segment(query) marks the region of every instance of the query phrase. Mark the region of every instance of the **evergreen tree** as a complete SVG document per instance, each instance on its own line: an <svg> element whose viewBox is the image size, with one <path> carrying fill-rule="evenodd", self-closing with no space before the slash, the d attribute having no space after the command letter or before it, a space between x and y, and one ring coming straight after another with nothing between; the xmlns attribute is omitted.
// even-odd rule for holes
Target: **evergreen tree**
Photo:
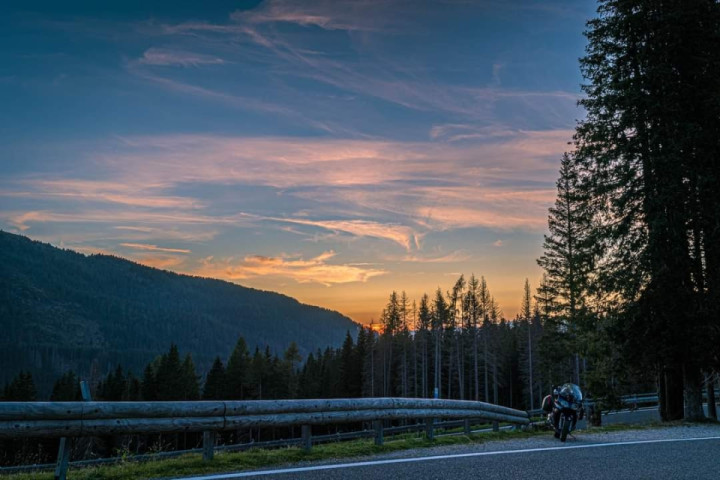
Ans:
<svg viewBox="0 0 720 480"><path fill-rule="evenodd" d="M594 268L598 250L594 227L594 214L589 197L581 182L579 166L574 156L566 153L562 158L559 178L557 182L557 198L554 206L550 208L549 223L550 235L545 236L543 255L538 259L538 263L545 271L539 294L552 300L543 307L549 310L546 322L550 334L545 337L546 349L556 348L554 356L559 362L573 362L573 377L557 378L562 382L572 379L573 383L580 384L579 352L587 354L587 342L595 327L588 303L591 285L591 274ZM526 302L523 306L524 315L529 314L529 288Z"/></svg>
<svg viewBox="0 0 720 480"><path fill-rule="evenodd" d="M37 395L35 385L31 373L22 371L5 387L3 396L5 401L16 402L21 401L19 402L35 401Z"/></svg>
<svg viewBox="0 0 720 480"><path fill-rule="evenodd" d="M576 129L577 153L589 180L586 185L597 204L603 252L602 278L615 303L611 312L623 332L615 339L625 343L626 362L657 370L662 418L668 420L683 418L683 388L690 418L703 416L700 394L702 355L687 355L690 351L704 354L710 351L708 322L718 322L703 314L702 306L706 298L702 264L703 253L692 239L708 227L710 236L717 240L717 166L710 168L706 155L717 156L719 70L720 46L717 27L720 17L720 4L713 0L691 0L679 2L600 0L599 17L589 22L587 55L581 61L582 70L589 83L583 87L587 95L582 101L588 116ZM704 276L718 278L710 262ZM709 173L712 186L697 180ZM691 221L699 216L711 220L708 224Z"/></svg>
<svg viewBox="0 0 720 480"><path fill-rule="evenodd" d="M119 401L123 400L127 393L127 385L125 376L122 367L118 365L115 371L108 374L104 381L99 384L97 394L98 398L107 401Z"/></svg>
<svg viewBox="0 0 720 480"><path fill-rule="evenodd" d="M295 341L290 343L283 357L283 367L285 374L287 389L287 398L297 398L300 386L298 382L298 368L302 360L302 356Z"/></svg>
<svg viewBox="0 0 720 480"><path fill-rule="evenodd" d="M596 240L593 235L593 211L590 207L586 193L582 188L577 165L573 162L573 156L566 153L562 159L557 187L558 195L554 206L550 208L548 225L550 234L545 236L543 247L544 253L537 261L545 272L542 294L552 298L552 303L546 306L555 314L552 318L557 319L558 327L564 330L572 330L580 326L585 310L590 281L590 275L593 270L595 257L594 253ZM530 297L528 289L523 304L523 316L530 317Z"/></svg>
<svg viewBox="0 0 720 480"><path fill-rule="evenodd" d="M431 342L430 331L432 327L433 318L429 304L430 300L427 294L424 294L421 299L418 314L418 324L416 336L416 342L420 343L419 349L420 353L421 371L421 396L425 398L430 396L429 376L431 367L430 360L430 353L429 349Z"/></svg>
<svg viewBox="0 0 720 480"><path fill-rule="evenodd" d="M148 364L144 370L140 391L142 399L146 401L154 401L158 400L158 384L154 369L152 364Z"/></svg>
<svg viewBox="0 0 720 480"><path fill-rule="evenodd" d="M203 400L222 400L223 396L227 389L226 384L226 378L225 369L220 357L216 357L210 370L207 375L202 396Z"/></svg>
<svg viewBox="0 0 720 480"><path fill-rule="evenodd" d="M129 372L126 378L126 391L123 397L123 400L132 401L137 401L141 400L142 393L142 389L141 382L132 372Z"/></svg>
<svg viewBox="0 0 720 480"><path fill-rule="evenodd" d="M340 396L350 398L360 397L361 392L360 375L360 363L357 357L357 351L352 337L348 330L345 339L341 348L340 359L341 363L340 368L342 387Z"/></svg>
<svg viewBox="0 0 720 480"><path fill-rule="evenodd" d="M267 355L263 354L257 346L255 352L252 358L250 370L249 374L252 396L251 398L261 400L263 399L263 389L265 386L269 370L269 364Z"/></svg>
<svg viewBox="0 0 720 480"><path fill-rule="evenodd" d="M161 357L160 361L155 374L157 385L157 400L162 401L183 400L187 391L186 372L182 363L181 363L178 349L175 344L171 344L169 351Z"/></svg>
<svg viewBox="0 0 720 480"><path fill-rule="evenodd" d="M482 314L478 297L479 293L479 280L472 274L467 285L468 290L465 296L463 309L465 318L465 330L469 333L471 340L472 364L472 398L476 401L480 401L480 383L479 360L479 326Z"/></svg>
<svg viewBox="0 0 720 480"><path fill-rule="evenodd" d="M248 349L244 338L240 337L227 363L226 376L226 381L227 391L224 396L228 400L239 400L246 399L249 392L247 392L249 380L251 361Z"/></svg>
<svg viewBox="0 0 720 480"><path fill-rule="evenodd" d="M54 384L50 398L50 401L78 401L82 400L79 381L78 377L71 370L62 375Z"/></svg>
<svg viewBox="0 0 720 480"><path fill-rule="evenodd" d="M188 353L185 357L181 368L182 374L182 400L198 400L200 397L199 378L196 371L194 363L190 354Z"/></svg>

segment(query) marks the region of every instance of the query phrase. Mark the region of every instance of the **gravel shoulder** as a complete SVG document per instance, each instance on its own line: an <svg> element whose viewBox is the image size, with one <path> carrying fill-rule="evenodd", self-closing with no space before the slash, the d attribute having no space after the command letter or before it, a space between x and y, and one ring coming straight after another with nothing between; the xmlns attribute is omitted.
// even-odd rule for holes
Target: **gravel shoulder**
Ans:
<svg viewBox="0 0 720 480"><path fill-rule="evenodd" d="M678 424L680 425L639 428L629 428L625 430L604 431L600 430L578 430L563 443L553 437L551 432L524 438L501 440L493 440L481 443L431 447L404 450L364 457L356 457L348 459L335 459L331 461L309 462L303 462L303 466L340 463L351 463L369 460L427 457L468 453L550 448L557 447L606 443L629 442L675 439L720 437L720 424Z"/></svg>

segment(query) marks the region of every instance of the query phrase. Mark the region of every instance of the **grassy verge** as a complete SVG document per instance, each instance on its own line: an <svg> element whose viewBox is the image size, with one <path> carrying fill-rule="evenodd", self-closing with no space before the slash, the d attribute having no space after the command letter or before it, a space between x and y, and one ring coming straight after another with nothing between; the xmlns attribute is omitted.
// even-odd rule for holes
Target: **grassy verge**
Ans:
<svg viewBox="0 0 720 480"><path fill-rule="evenodd" d="M495 440L524 438L546 432L501 431L469 435L441 436L430 442L422 436L410 434L397 436L387 439L382 447L375 445L373 439L340 442L313 446L312 451L306 452L297 447L291 447L271 450L259 449L240 452L218 452L210 463L203 461L200 454L191 454L176 458L144 462L125 462L117 464L82 468L70 468L71 478L81 480L115 480L133 478L157 478L236 471L313 461L358 457L403 450L436 446L482 443ZM34 472L1 476L1 480L53 480L53 472Z"/></svg>
<svg viewBox="0 0 720 480"><path fill-rule="evenodd" d="M420 434L411 434L399 435L387 438L384 445L377 447L372 439L349 441L316 445L308 453L297 447L274 449L258 449L241 452L218 452L210 463L203 461L200 454L191 454L175 458L144 462L124 462L112 465L80 468L71 468L70 474L71 478L81 480L116 480L134 478L162 478L246 470L315 461L358 457L404 450L437 446L476 444L500 440L520 439L536 436L549 436L548 430L541 430L487 432L469 435L437 436L434 441L428 441ZM591 428L577 433L586 434L597 434L628 430L637 430L673 426L673 423L659 423L653 424L637 425L619 424ZM53 472L34 472L0 476L1 480L53 480ZM679 421L676 426L684 425Z"/></svg>

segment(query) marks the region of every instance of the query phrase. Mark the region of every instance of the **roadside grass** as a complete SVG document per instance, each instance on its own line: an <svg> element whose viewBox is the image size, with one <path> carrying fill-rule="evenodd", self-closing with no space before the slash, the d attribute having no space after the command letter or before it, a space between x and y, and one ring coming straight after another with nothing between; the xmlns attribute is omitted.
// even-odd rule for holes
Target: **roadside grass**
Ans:
<svg viewBox="0 0 720 480"><path fill-rule="evenodd" d="M255 449L239 452L216 452L214 459L209 462L203 462L201 454L188 454L180 457L142 462L125 461L116 464L87 467L71 467L68 477L79 480L117 480L135 478L163 478L247 470L318 461L329 461L405 450L443 446L475 444L501 440L522 439L537 436L546 436L550 434L549 430L543 427L525 430L502 430L498 432L485 432L468 435L462 434L462 429L455 429L436 434L434 441L427 440L422 434L414 433L386 437L384 445L376 446L373 439L365 439L315 445L308 453L298 447L291 447L272 449ZM590 435L630 430L642 430L672 426L687 426L692 424L680 421L674 422L642 424L613 424L600 427L590 427L584 430L579 430L577 434ZM0 475L1 480L53 480L53 472L32 472L4 475ZM457 433L453 435L443 435L448 433Z"/></svg>
<svg viewBox="0 0 720 480"><path fill-rule="evenodd" d="M212 461L204 462L200 454L190 454L175 458L140 462L127 461L115 464L90 467L71 467L68 476L73 479L84 480L116 480L134 478L160 478L237 471L324 460L332 460L365 456L404 450L441 446L484 443L490 441L524 438L547 433L538 431L499 431L467 435L436 436L432 442L419 434L406 434L386 438L382 446L375 445L373 439L367 439L315 445L308 453L298 447L292 447L273 449L253 449L241 452L217 452ZM0 476L4 480L53 480L53 472L34 472L30 473L19 473Z"/></svg>

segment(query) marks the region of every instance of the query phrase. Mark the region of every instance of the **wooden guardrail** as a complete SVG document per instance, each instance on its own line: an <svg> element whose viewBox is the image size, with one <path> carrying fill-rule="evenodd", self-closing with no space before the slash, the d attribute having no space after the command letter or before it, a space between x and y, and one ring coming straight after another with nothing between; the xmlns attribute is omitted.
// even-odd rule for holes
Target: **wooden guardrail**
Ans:
<svg viewBox="0 0 720 480"><path fill-rule="evenodd" d="M303 447L307 449L311 448L311 425L363 422L372 421L376 443L383 444L383 420L414 419L426 419L426 435L432 438L434 419L474 419L523 425L530 423L527 412L483 402L452 400L404 398L362 398L351 399L162 402L0 402L0 438L56 437L73 438L97 436L197 432L203 432L203 457L210 460L213 456L216 433L247 428L291 426L301 426Z"/></svg>

